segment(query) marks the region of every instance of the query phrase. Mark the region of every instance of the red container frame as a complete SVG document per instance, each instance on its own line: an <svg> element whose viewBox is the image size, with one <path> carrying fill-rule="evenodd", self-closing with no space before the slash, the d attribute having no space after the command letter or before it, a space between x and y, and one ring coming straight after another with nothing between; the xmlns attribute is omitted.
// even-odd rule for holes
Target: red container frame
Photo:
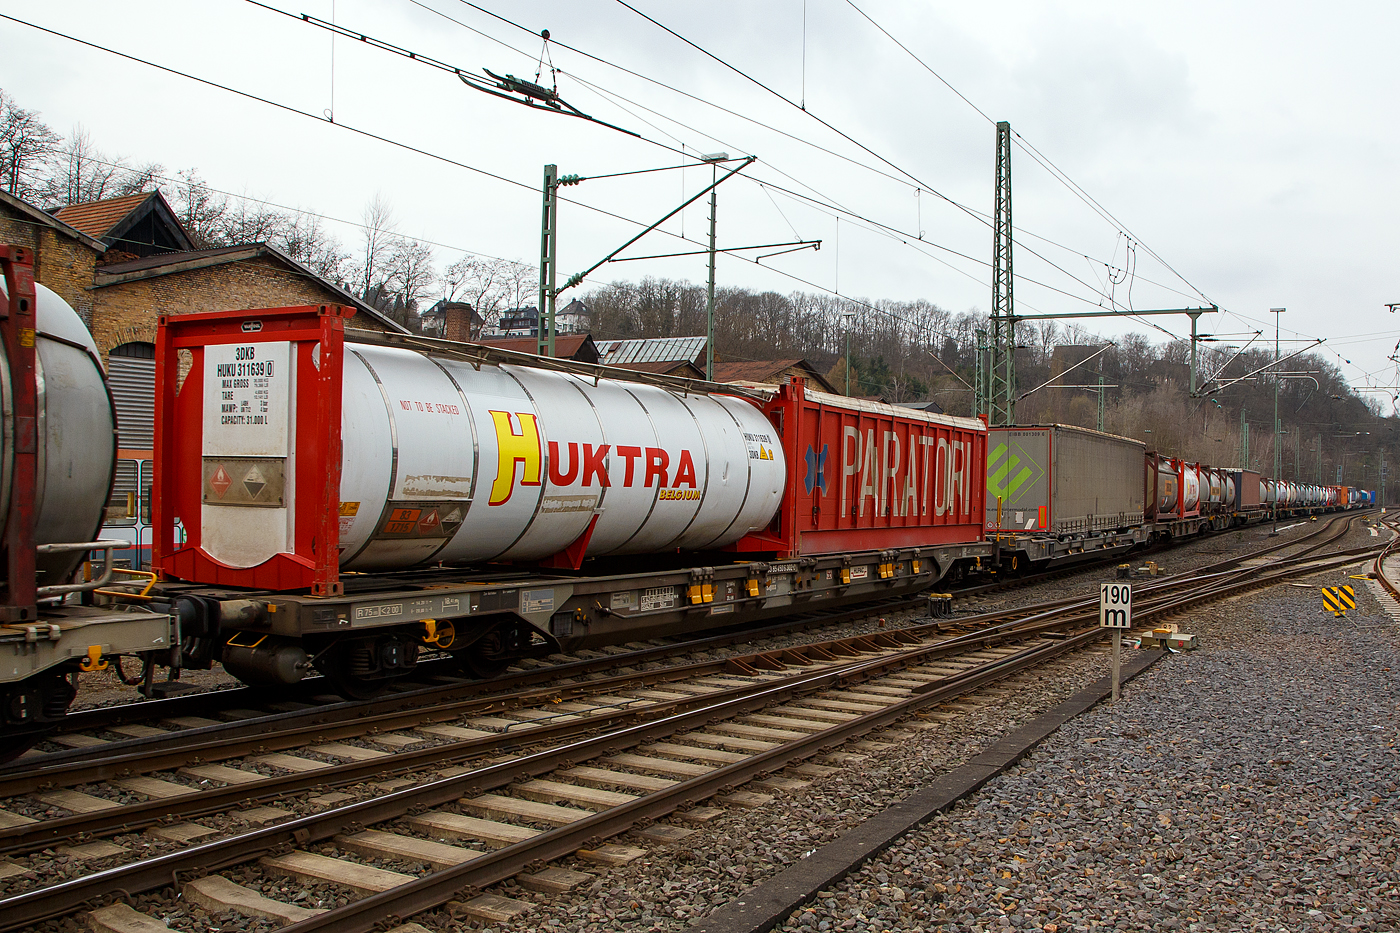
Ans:
<svg viewBox="0 0 1400 933"><path fill-rule="evenodd" d="M154 538L153 567L162 579L182 579L206 584L286 591L305 589L318 597L344 594L339 577L338 500L341 472L341 424L344 323L356 310L336 304L160 316L156 350L155 463L152 489ZM256 567L236 568L214 559L201 546L202 469L205 347L219 345L290 341L297 363L295 430L288 443L296 450L296 473L288 481L294 484L292 552L280 553ZM175 521L184 519L185 543L175 544ZM188 369L181 373L181 350L190 352Z"/></svg>
<svg viewBox="0 0 1400 933"><path fill-rule="evenodd" d="M765 531L748 535L733 547L739 552L773 552L779 559L835 553L974 543L984 541L986 431L892 414L886 407L845 406L807 397L802 379L792 379L761 407L780 434L788 468L787 485L779 512ZM958 472L958 508L937 514L940 443L947 444L948 470ZM852 475L845 474L845 464L854 448L858 460L864 461L865 448L873 439L876 495L861 495L863 465ZM915 506L910 509L906 498L911 437L917 446ZM852 446L846 429L853 428L861 440Z"/></svg>

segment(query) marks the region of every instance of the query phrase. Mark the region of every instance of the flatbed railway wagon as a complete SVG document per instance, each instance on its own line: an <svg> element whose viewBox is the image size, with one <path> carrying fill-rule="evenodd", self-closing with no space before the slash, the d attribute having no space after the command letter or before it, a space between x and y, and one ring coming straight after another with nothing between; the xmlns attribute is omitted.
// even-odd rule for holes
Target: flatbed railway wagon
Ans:
<svg viewBox="0 0 1400 933"><path fill-rule="evenodd" d="M95 540L106 509L116 453L115 414L95 344L78 315L56 294L34 281L31 250L0 244L3 290L0 294L0 554L0 761L22 752L65 714L75 695L77 674L108 669L127 654L144 660L147 673L159 663L178 663L178 626L172 616L143 605L117 610L91 605L92 593L112 581L111 551L124 542ZM75 580L92 550L105 552L104 569L91 577Z"/></svg>
<svg viewBox="0 0 1400 933"><path fill-rule="evenodd" d="M801 382L747 389L637 374L454 343L346 330L347 308L311 306L162 317L157 350L155 553L161 596L179 609L190 663L217 661L246 682L287 683L319 669L347 694L374 689L412 669L422 649L448 650L477 674L489 675L517 658L756 621L813 608L914 593L993 553L981 527L986 428L980 421L921 413L810 392ZM187 538L173 538L177 519Z"/></svg>
<svg viewBox="0 0 1400 933"><path fill-rule="evenodd" d="M1017 572L1049 563L1104 556L1145 543L1143 467L1146 446L1135 440L1075 426L1054 424L990 428L988 440L985 517L986 530L998 544L1002 569Z"/></svg>

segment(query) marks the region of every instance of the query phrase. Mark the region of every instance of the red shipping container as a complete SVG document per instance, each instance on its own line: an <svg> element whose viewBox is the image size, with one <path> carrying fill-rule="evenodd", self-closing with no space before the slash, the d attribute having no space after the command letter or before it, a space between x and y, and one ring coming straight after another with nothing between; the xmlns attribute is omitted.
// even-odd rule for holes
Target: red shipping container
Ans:
<svg viewBox="0 0 1400 933"><path fill-rule="evenodd" d="M781 558L844 552L972 543L985 540L982 524L985 490L986 427L981 421L862 401L808 390L799 378L780 386L763 408L779 433L788 464L789 478L781 509L765 533L749 535L735 546L738 551L776 551Z"/></svg>

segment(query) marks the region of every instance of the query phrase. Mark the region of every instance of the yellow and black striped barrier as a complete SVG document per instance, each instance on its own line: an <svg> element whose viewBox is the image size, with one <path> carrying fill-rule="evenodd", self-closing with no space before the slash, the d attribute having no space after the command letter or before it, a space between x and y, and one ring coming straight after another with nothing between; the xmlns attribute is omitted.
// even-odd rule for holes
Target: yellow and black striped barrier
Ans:
<svg viewBox="0 0 1400 933"><path fill-rule="evenodd" d="M1332 611L1335 617L1344 616L1347 610L1353 610L1356 606L1353 586L1348 585L1334 587L1320 587L1325 611Z"/></svg>

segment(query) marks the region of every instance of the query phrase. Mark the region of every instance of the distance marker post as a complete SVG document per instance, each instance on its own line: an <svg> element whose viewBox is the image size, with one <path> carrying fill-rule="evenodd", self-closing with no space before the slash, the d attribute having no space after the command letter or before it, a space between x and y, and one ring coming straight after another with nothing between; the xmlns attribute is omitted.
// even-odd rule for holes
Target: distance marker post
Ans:
<svg viewBox="0 0 1400 933"><path fill-rule="evenodd" d="M1112 628L1112 701L1117 702L1120 694L1120 672L1122 631L1132 627L1132 603L1131 585L1126 583L1105 583L1101 585L1100 604L1100 628Z"/></svg>

